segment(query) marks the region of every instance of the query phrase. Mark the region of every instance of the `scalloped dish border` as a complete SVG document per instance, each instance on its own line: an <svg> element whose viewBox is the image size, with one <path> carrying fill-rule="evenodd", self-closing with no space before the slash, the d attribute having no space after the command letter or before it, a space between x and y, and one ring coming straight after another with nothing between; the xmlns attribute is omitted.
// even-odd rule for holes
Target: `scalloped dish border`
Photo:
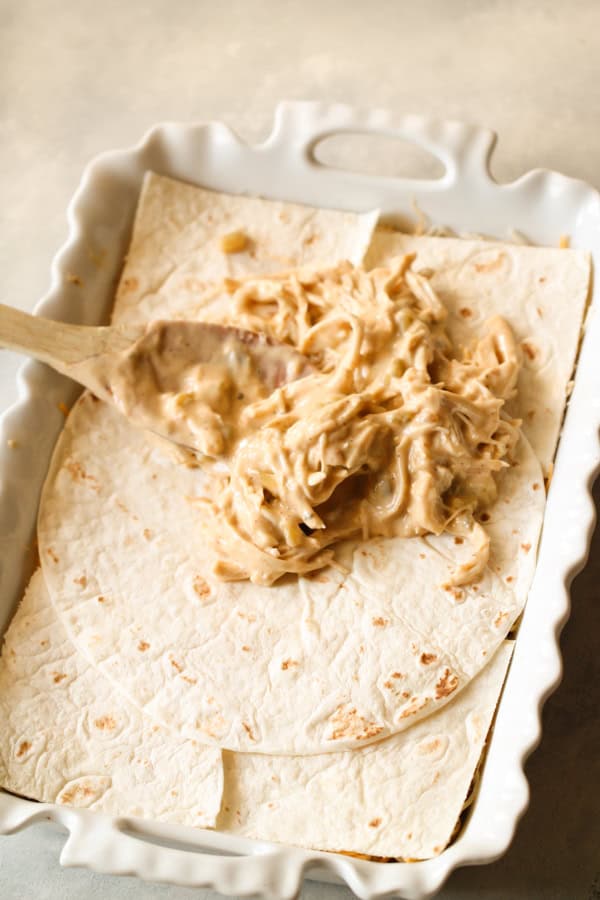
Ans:
<svg viewBox="0 0 600 900"><path fill-rule="evenodd" d="M454 229L506 237L512 226L536 243L557 244L560 234L569 234L573 245L591 252L594 264L600 263L600 195L589 185L553 172L536 169L510 184L498 185L488 171L495 133L460 123L308 102L278 105L273 132L263 144L248 147L223 123L156 125L133 149L102 154L88 165L68 210L69 237L52 262L52 288L35 312L73 320L72 286L68 280L76 259L87 256L86 235L115 227L120 243L113 251L122 255L144 170L150 168L172 177L202 183L205 187L356 211L379 208L383 216L414 215L413 201L434 221ZM600 346L599 301L591 299L574 387L566 414L549 495L538 564L472 810L457 840L436 858L416 863L383 863L231 837L224 834L125 819L26 800L0 790L0 833L10 834L38 821L53 820L70 832L61 855L61 864L84 866L109 874L136 874L142 878L181 885L210 887L225 894L295 897L304 876L341 880L363 899L394 892L412 900L433 895L457 865L488 862L505 852L528 802L528 786L522 767L541 737L541 705L560 681L561 665L558 636L569 614L569 584L585 563L596 518L590 489L599 467L600 369L593 347ZM347 132L377 133L412 141L432 153L445 165L445 176L433 181L368 176L327 168L314 161L314 146L326 136ZM27 507L33 512L37 503L36 485L24 460L21 471L6 442L15 429L48 428L48 445L61 427L56 415L44 421L38 400L44 392L53 397L65 389L58 376L47 377L37 364L28 363L19 372L19 401L3 413L0 425L0 521L15 502L15 485L28 479ZM111 172L121 178L126 209L114 212L102 196L103 179ZM16 599L17 581L0 573L5 617ZM103 297L93 309L80 312L93 325L105 309L112 275L107 273ZM22 572L23 560L14 541L4 552ZM47 458L42 447L35 462L37 479L42 479ZM14 534L31 533L33 517L24 516Z"/></svg>

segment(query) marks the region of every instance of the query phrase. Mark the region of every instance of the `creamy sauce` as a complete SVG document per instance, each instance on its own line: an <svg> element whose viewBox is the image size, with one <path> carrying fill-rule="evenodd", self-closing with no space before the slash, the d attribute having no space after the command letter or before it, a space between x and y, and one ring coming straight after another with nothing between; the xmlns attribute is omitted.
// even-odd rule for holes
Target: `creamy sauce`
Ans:
<svg viewBox="0 0 600 900"><path fill-rule="evenodd" d="M287 573L306 574L333 561L333 544L345 538L400 535L410 537L449 530L472 545L472 559L455 572L450 584L458 585L475 579L488 562L489 540L476 515L496 499L496 474L507 464L519 435L519 424L503 414L504 401L514 394L520 366L520 354L509 326L499 317L488 322L486 336L472 347L453 349L444 328L447 312L425 277L411 270L412 257L406 256L391 267L370 272L345 264L321 273L294 273L275 278L247 280L232 295L232 321L292 346L311 361L313 372L300 380L290 382L238 409L237 442L228 455L226 471L212 477L210 538L219 558L215 574L224 579L247 579L268 585Z"/></svg>
<svg viewBox="0 0 600 900"><path fill-rule="evenodd" d="M271 342L263 335L207 323L179 321L158 321L150 324L143 335L121 355L116 365L111 366L110 386L113 402L133 421L207 457L216 458L229 455L245 433L242 418L242 410L268 396L273 390L307 371L307 361L291 348Z"/></svg>

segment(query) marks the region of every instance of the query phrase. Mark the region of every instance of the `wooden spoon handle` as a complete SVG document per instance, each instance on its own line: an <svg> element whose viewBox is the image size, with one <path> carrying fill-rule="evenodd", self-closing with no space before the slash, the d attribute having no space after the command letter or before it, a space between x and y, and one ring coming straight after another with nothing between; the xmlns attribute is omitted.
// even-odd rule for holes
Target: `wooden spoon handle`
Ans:
<svg viewBox="0 0 600 900"><path fill-rule="evenodd" d="M69 324L28 314L0 303L0 347L24 353L46 363L61 372L68 374L70 367L103 353L123 349L129 342L118 330L108 327L93 327Z"/></svg>

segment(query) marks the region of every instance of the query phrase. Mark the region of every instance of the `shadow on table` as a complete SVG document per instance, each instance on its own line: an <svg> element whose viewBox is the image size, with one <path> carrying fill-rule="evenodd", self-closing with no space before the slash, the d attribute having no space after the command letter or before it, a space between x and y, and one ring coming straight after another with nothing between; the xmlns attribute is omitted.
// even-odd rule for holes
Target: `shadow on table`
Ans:
<svg viewBox="0 0 600 900"><path fill-rule="evenodd" d="M531 790L530 806L519 826L513 843L502 859L488 866L462 869L452 875L440 895L443 900L459 900L482 892L487 900L532 900L552 898L563 900L600 900L600 530L598 526L593 538L588 565L573 583L571 615L562 633L561 644L564 667L563 682L544 706L542 743L527 763L526 770ZM593 490L596 509L600 509L600 479Z"/></svg>

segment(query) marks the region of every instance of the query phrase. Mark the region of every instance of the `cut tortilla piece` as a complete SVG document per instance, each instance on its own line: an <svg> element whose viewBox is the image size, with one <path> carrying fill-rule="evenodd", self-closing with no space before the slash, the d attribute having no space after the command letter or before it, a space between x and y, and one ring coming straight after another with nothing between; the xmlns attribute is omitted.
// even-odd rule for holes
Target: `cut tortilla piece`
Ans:
<svg viewBox="0 0 600 900"><path fill-rule="evenodd" d="M330 851L349 851L377 856L425 859L440 854L450 841L483 748L512 653L512 642L504 641L489 664L448 706L401 734L358 751L303 758L224 753L225 783L222 812L216 828L239 835Z"/></svg>
<svg viewBox="0 0 600 900"><path fill-rule="evenodd" d="M145 717L123 697L117 696L111 684L94 670L72 645L52 606L40 571L35 572L5 637L0 666L0 785L11 791L39 801L87 808L117 815L127 815L201 827L214 827L220 809L223 784L221 752L174 735Z"/></svg>
<svg viewBox="0 0 600 900"><path fill-rule="evenodd" d="M491 561L478 585L445 591L442 587L453 567L470 556L467 542L458 545L452 536L368 541L345 545L339 556L350 572L327 569L310 578L284 579L270 587L217 581L211 574L211 557L204 534L206 512L197 500L202 490L203 471L173 462L118 413L88 394L73 408L57 447L44 490L39 519L39 549L50 594L64 624L82 653L142 710L185 736L233 750L288 754L320 753L361 746L404 729L446 703L484 667L522 609L533 571L544 502L540 467L526 441L519 443L519 464L503 471L499 501L490 509ZM139 652L139 640L150 646L147 652Z"/></svg>
<svg viewBox="0 0 600 900"><path fill-rule="evenodd" d="M416 253L415 270L432 269L431 284L450 313L447 332L457 345L468 343L475 331L484 332L486 319L500 314L509 322L523 350L523 367L519 378L517 398L506 409L523 420L523 430L547 475L554 456L576 358L591 276L591 259L589 253L577 250L522 246L488 241L406 235L386 230L377 230L365 261L367 268L386 265L393 258L406 253Z"/></svg>
<svg viewBox="0 0 600 900"><path fill-rule="evenodd" d="M155 318L192 317L201 297L223 279L278 272L301 265L324 266L346 259L357 264L361 262L369 246L378 216L377 212L358 214L211 191L149 172L145 178L137 209L132 238L116 297L113 319L122 323L139 323ZM223 238L230 234L240 234L243 250L229 254L222 249ZM216 301L225 296L216 292Z"/></svg>
<svg viewBox="0 0 600 900"><path fill-rule="evenodd" d="M439 854L451 838L481 754L512 651L513 642L505 641L487 666L452 703L403 734L355 751L304 758L225 753L223 768L220 752L196 745L160 727L115 696L111 683L89 667L70 642L58 621L38 569L6 635L0 666L0 784L8 790L42 801L196 827L207 827L262 840L277 841L324 850L343 850L382 856L425 858Z"/></svg>

